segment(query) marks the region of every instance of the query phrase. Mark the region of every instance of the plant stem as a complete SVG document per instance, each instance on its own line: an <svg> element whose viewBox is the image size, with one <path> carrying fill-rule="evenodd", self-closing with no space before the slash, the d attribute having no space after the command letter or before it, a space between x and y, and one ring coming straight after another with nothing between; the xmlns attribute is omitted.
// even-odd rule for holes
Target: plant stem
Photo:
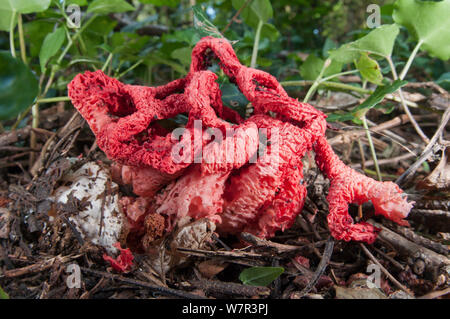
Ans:
<svg viewBox="0 0 450 319"><path fill-rule="evenodd" d="M143 62L145 61L142 59L138 61L126 70L118 75L117 78L118 79L120 78L137 67L138 66Z"/></svg>
<svg viewBox="0 0 450 319"><path fill-rule="evenodd" d="M423 42L421 39L417 44L410 56L407 62L399 76L399 80L403 80L407 73L417 53Z"/></svg>
<svg viewBox="0 0 450 319"><path fill-rule="evenodd" d="M305 103L307 103L316 90L320 83L325 70L330 64L331 62L332 61L328 58L324 63L318 76L315 80L311 87L309 89L303 101Z"/></svg>
<svg viewBox="0 0 450 319"><path fill-rule="evenodd" d="M32 105L30 105L26 110L21 113L20 114L17 119L15 123L12 125L11 130L12 131L14 131L29 112L32 107Z"/></svg>
<svg viewBox="0 0 450 319"><path fill-rule="evenodd" d="M410 111L406 102L406 100L403 95L402 89L400 87L398 90L402 107L419 136L420 136L425 143L429 143L429 139L428 138L422 130ZM396 70L391 57L389 56L385 57L390 67L392 75L394 80L396 80L399 78L397 74ZM412 62L411 58L414 54L415 56L414 50L408 60L410 66ZM419 47L420 45L416 46L417 50L415 49L416 54ZM402 72L402 74L406 67L406 65ZM421 43L420 40L419 43ZM409 70L409 65L408 68Z"/></svg>
<svg viewBox="0 0 450 319"><path fill-rule="evenodd" d="M39 114L39 105L40 104L36 103L32 106L32 128L38 128L39 124L40 117ZM30 134L30 147L35 150L37 142L36 135L34 131L31 131ZM33 155L31 161L33 161L34 157ZM32 155L35 153L31 153Z"/></svg>
<svg viewBox="0 0 450 319"><path fill-rule="evenodd" d="M46 98L38 99L36 102L36 103L43 104L47 103L62 102L70 101L70 98L68 96L64 96L62 97L58 97Z"/></svg>
<svg viewBox="0 0 450 319"><path fill-rule="evenodd" d="M349 91L354 91L363 94L369 94L373 93L373 91L359 87L337 82L323 81L319 82L319 86L326 86L324 87L339 89ZM314 81L304 80L301 80L297 81L288 81L280 82L281 85L285 87L294 86L306 86L311 85L315 82Z"/></svg>
<svg viewBox="0 0 450 319"><path fill-rule="evenodd" d="M9 31L10 39L10 46L11 54L15 59L16 55L14 41L14 24L16 15L16 11L14 9L12 12L12 15L10 23L10 33Z"/></svg>
<svg viewBox="0 0 450 319"><path fill-rule="evenodd" d="M97 14L93 14L85 24L77 31L73 37L67 37L69 38L69 42L67 46L66 46L64 50L59 57L57 61L57 64L60 64L62 60L69 50L73 44L74 42L81 34L93 21L97 16Z"/></svg>
<svg viewBox="0 0 450 319"><path fill-rule="evenodd" d="M327 81L332 79L336 77L347 75L349 74L353 74L359 72L358 70L352 70L350 71L346 71L339 73L334 74L324 78L319 82L322 82Z"/></svg>
<svg viewBox="0 0 450 319"><path fill-rule="evenodd" d="M107 58L107 59L101 69L102 72L104 72L111 61L112 57L114 56L112 55L114 54L110 53Z"/></svg>
<svg viewBox="0 0 450 319"><path fill-rule="evenodd" d="M258 25L256 31L253 48L250 67L253 68L257 67L256 66L258 52L260 39L261 31L262 28L264 23L263 22L262 20L259 20Z"/></svg>
<svg viewBox="0 0 450 319"><path fill-rule="evenodd" d="M18 14L18 26L20 45L20 49L22 61L23 61L25 65L28 65L26 54L26 50L24 38L23 28L22 15L20 14Z"/></svg>
<svg viewBox="0 0 450 319"><path fill-rule="evenodd" d="M378 163L375 148L372 139L367 122L365 115L363 115L361 119L362 119L364 129L365 129L369 144L375 168L377 175L379 181L382 181L381 172Z"/></svg>

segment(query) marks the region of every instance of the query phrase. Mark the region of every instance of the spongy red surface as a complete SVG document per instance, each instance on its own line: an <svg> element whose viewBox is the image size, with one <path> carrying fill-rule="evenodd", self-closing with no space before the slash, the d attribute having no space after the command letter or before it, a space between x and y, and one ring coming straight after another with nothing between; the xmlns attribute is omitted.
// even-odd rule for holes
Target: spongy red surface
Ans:
<svg viewBox="0 0 450 319"><path fill-rule="evenodd" d="M205 37L193 48L190 72L186 77L160 87L149 87L126 85L97 71L77 75L69 85L69 95L74 105L89 124L97 139L98 145L117 165L114 169L114 175L123 182L132 185L134 193L153 202L143 211L132 200L125 205L132 220L139 220L151 210L166 217L166 230L171 230L176 222L184 217L199 218L206 217L216 222L219 232L226 233L251 232L262 237L272 237L276 231L290 227L301 210L306 196L301 159L309 150L315 150L317 165L330 180L328 224L332 235L338 239L374 242L377 230L365 223L355 224L348 212L348 203L373 202L376 212L400 224L408 224L404 219L413 205L402 196L402 191L392 182L381 183L356 172L341 162L325 139L326 116L310 105L289 97L274 76L262 71L246 67L240 63L230 43L225 39ZM253 116L244 120L233 110L223 105L216 75L207 70L213 56L218 58L220 67L252 104ZM170 118L182 113L189 115L181 141L173 138L173 132L164 132L157 121ZM271 141L264 148L260 144L261 138ZM197 119L203 121L200 129L196 124ZM217 138L220 132L223 138Z"/></svg>

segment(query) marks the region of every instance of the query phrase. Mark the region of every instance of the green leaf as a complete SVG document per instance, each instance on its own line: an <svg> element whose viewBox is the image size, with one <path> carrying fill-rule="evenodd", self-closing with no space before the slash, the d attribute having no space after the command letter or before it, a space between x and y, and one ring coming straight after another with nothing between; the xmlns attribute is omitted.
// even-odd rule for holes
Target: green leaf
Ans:
<svg viewBox="0 0 450 319"><path fill-rule="evenodd" d="M355 115L351 113L342 113L344 114L338 113L334 113L327 115L327 119L326 117L327 122L335 122L339 121L343 122L347 121L352 120L352 121L356 119Z"/></svg>
<svg viewBox="0 0 450 319"><path fill-rule="evenodd" d="M0 0L0 30L6 31L10 31L10 25L13 12L25 14L45 11L49 7L51 0Z"/></svg>
<svg viewBox="0 0 450 319"><path fill-rule="evenodd" d="M144 4L152 4L156 6L165 6L176 7L180 2L180 0L140 0L138 1Z"/></svg>
<svg viewBox="0 0 450 319"><path fill-rule="evenodd" d="M184 66L189 67L191 63L191 55L192 49L189 47L182 47L184 48L179 48L172 51L171 56L173 58L181 62Z"/></svg>
<svg viewBox="0 0 450 319"><path fill-rule="evenodd" d="M450 56L450 0L436 1L399 0L398 0L394 5L394 9L393 18L395 22L406 27L413 37L418 40L423 42L421 49L425 50L432 56L437 57L443 60L448 60Z"/></svg>
<svg viewBox="0 0 450 319"><path fill-rule="evenodd" d="M233 109L239 113L244 119L246 115L246 107L249 102L245 96L240 91L235 84L227 82L220 84L220 89L222 93L222 100L225 105Z"/></svg>
<svg viewBox="0 0 450 319"><path fill-rule="evenodd" d="M266 286L273 282L277 278L284 272L284 268L280 267L251 267L241 272L239 278L245 285L258 286Z"/></svg>
<svg viewBox="0 0 450 319"><path fill-rule="evenodd" d="M312 54L310 54L300 67L300 73L303 78L307 80L316 80L320 73L325 62L325 61L319 58ZM326 68L324 72L323 77L327 77L340 72L342 68L342 63L332 60L331 64Z"/></svg>
<svg viewBox="0 0 450 319"><path fill-rule="evenodd" d="M273 42L277 40L277 39L280 35L279 31L278 31L274 25L267 23L265 23L262 28L261 31L261 37L264 38L269 38L269 40Z"/></svg>
<svg viewBox="0 0 450 319"><path fill-rule="evenodd" d="M273 18L273 10L271 5L270 0L253 0L249 3L246 4L247 0L232 0L232 6L237 10L241 9L245 4L245 6L241 11L240 15L246 24L254 28L256 28L260 20L264 23L267 23L269 19Z"/></svg>
<svg viewBox="0 0 450 319"><path fill-rule="evenodd" d="M380 68L377 62L369 57L368 54L361 54L360 58L359 59L355 64L357 68L360 72L364 79L365 79L370 82L378 85L382 85L382 82L383 76L381 72Z"/></svg>
<svg viewBox="0 0 450 319"><path fill-rule="evenodd" d="M38 93L38 80L29 68L20 60L12 57L10 52L0 51L0 120L5 120L14 118L33 103Z"/></svg>
<svg viewBox="0 0 450 319"><path fill-rule="evenodd" d="M254 0L251 2L250 9L257 15L259 19L265 23L271 18L273 17L273 10L271 5L270 0Z"/></svg>
<svg viewBox="0 0 450 319"><path fill-rule="evenodd" d="M47 34L51 33L54 28L54 23L46 20L41 19L37 19L24 24L24 36L26 44L29 48L30 56L33 57L38 57L44 40Z"/></svg>
<svg viewBox="0 0 450 319"><path fill-rule="evenodd" d="M3 287L0 287L0 299L9 299L9 297L7 293L1 288Z"/></svg>
<svg viewBox="0 0 450 319"><path fill-rule="evenodd" d="M353 42L343 45L339 49L330 51L330 58L344 63L349 63L359 58L361 53L365 53L374 54L383 57L388 57L391 55L395 40L399 32L398 26L394 24L389 25L383 25L373 30L365 36Z"/></svg>
<svg viewBox="0 0 450 319"><path fill-rule="evenodd" d="M131 57L135 55L138 55L145 46L149 41L149 36L141 36L135 33L123 32L116 32L112 34L110 42L110 48L106 48L108 52L110 52L114 54L118 54L126 56Z"/></svg>
<svg viewBox="0 0 450 319"><path fill-rule="evenodd" d="M42 44L39 56L40 60L41 71L44 72L48 61L51 58L59 51L64 42L65 38L65 31L64 27L58 27L54 32L47 34Z"/></svg>
<svg viewBox="0 0 450 319"><path fill-rule="evenodd" d="M130 11L134 11L135 9L134 7L124 0L94 0L88 7L87 13L91 13L106 14L114 13L118 13Z"/></svg>
<svg viewBox="0 0 450 319"><path fill-rule="evenodd" d="M223 36L222 35L216 26L210 21L205 13L205 12L200 4L198 4L192 7L192 8L194 15L194 25L195 29L200 36L201 37L208 36L212 36L218 38L222 38Z"/></svg>
<svg viewBox="0 0 450 319"><path fill-rule="evenodd" d="M70 5L71 4L75 4L80 6L84 6L88 5L88 4L87 0L65 0L65 3L66 7Z"/></svg>
<svg viewBox="0 0 450 319"><path fill-rule="evenodd" d="M374 107L384 99L385 95L390 94L396 91L401 87L407 84L409 82L402 80L395 80L389 85L381 86L377 87L375 91L361 104L352 111L352 113L359 118L365 115L368 110Z"/></svg>
<svg viewBox="0 0 450 319"><path fill-rule="evenodd" d="M450 72L445 72L447 73L443 73L436 82L440 86L448 91L450 91Z"/></svg>
<svg viewBox="0 0 450 319"><path fill-rule="evenodd" d="M170 67L182 75L186 75L187 73L187 69L182 65L172 60L168 59L163 55L162 55L157 52L156 52L152 54L151 54L146 57L146 63L151 66L154 65L158 64L162 64L166 65Z"/></svg>

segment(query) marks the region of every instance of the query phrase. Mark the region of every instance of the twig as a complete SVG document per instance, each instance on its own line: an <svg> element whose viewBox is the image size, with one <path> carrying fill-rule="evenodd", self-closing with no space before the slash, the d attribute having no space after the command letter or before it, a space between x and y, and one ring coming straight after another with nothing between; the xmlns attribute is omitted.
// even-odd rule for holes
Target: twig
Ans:
<svg viewBox="0 0 450 319"><path fill-rule="evenodd" d="M297 253L307 248L317 247L323 245L326 241L321 241L311 244L301 246L289 245L277 243L260 238L254 235L249 233L243 232L240 236L243 240L252 244L258 247L271 248L269 249L275 250L277 254L293 253Z"/></svg>
<svg viewBox="0 0 450 319"><path fill-rule="evenodd" d="M414 220L416 222L420 224L425 225L433 231L450 232L450 212L448 208L440 209L429 209L413 208L409 214L408 219Z"/></svg>
<svg viewBox="0 0 450 319"><path fill-rule="evenodd" d="M392 128L408 123L409 119L406 114L393 118L393 119L370 128L370 132L383 132ZM346 132L329 139L328 142L332 145L340 144L344 143L348 143L352 140L356 139L359 137L364 136L366 130L358 130L356 131ZM417 117L416 115L415 119L420 119L423 117Z"/></svg>
<svg viewBox="0 0 450 319"><path fill-rule="evenodd" d="M84 272L89 273L99 277L103 277L112 279L121 282L149 289L149 290L168 296L174 296L183 298L188 299L206 299L198 295L193 294L179 290L174 289L165 287L152 285L145 282L139 280L135 280L118 275L111 274L106 272L100 271L95 270L84 267L79 268Z"/></svg>
<svg viewBox="0 0 450 319"><path fill-rule="evenodd" d="M82 246L84 245L84 241L80 234L73 224L66 216L62 215L61 216L62 220L67 224L73 233L78 242L79 242L80 246Z"/></svg>
<svg viewBox="0 0 450 319"><path fill-rule="evenodd" d="M188 248L178 247L177 250L178 251L182 253L187 253L190 255L202 257L216 257L239 258L267 258L267 257L260 254L252 253L241 251L213 251L196 249L192 249Z"/></svg>
<svg viewBox="0 0 450 319"><path fill-rule="evenodd" d="M420 272L424 272L430 275L430 277L437 278L438 274L443 266L450 265L450 261L447 257L437 253L425 247L419 245L394 232L382 225L371 220L368 222L381 230L378 235L377 239L383 242L387 242L406 258L411 259L412 257L412 261L425 261L425 268L420 270Z"/></svg>
<svg viewBox="0 0 450 319"><path fill-rule="evenodd" d="M208 292L212 292L229 295L237 295L249 297L258 296L270 296L270 289L266 287L258 286L252 286L235 283L229 282L225 282L213 280L195 280L190 282L194 287L199 288Z"/></svg>
<svg viewBox="0 0 450 319"><path fill-rule="evenodd" d="M299 297L303 297L304 296L315 286L317 282L323 274L326 269L331 258L334 246L334 240L332 236L329 236L320 262L313 276L306 287L299 293Z"/></svg>
<svg viewBox="0 0 450 319"><path fill-rule="evenodd" d="M409 167L395 182L400 186L408 181L412 175L429 156L435 146L439 138L447 124L450 118L450 107L448 107L442 117L441 122L437 130L423 151L421 155L416 162Z"/></svg>
<svg viewBox="0 0 450 319"><path fill-rule="evenodd" d="M449 254L449 250L446 246L439 243L431 240L427 238L423 237L416 233L412 230L408 228L396 225L394 231L398 233L406 238L411 241L416 243L417 244L428 248L438 253L443 255L447 255Z"/></svg>
<svg viewBox="0 0 450 319"><path fill-rule="evenodd" d="M378 266L379 266L381 270L397 287L402 290L406 293L411 296L415 295L407 288L399 282L388 272L386 268L384 268L381 264L371 253L365 246L363 243L360 243L360 246L368 257Z"/></svg>
<svg viewBox="0 0 450 319"><path fill-rule="evenodd" d="M376 251L379 254L389 261L392 264L400 270L405 270L405 267L400 263L393 258L382 251L376 248L377 247L372 247L372 249Z"/></svg>
<svg viewBox="0 0 450 319"><path fill-rule="evenodd" d="M378 160L378 164L381 166L382 165L395 164L401 161L409 159L416 156L414 153L407 153L402 155L386 159L384 159ZM374 165L374 162L371 160L367 161L365 161L364 164L365 167L369 167ZM361 163L354 163L356 164L351 164L350 167L355 168L360 168L364 169Z"/></svg>
<svg viewBox="0 0 450 319"><path fill-rule="evenodd" d="M222 34L224 34L235 20L236 20L237 16L239 16L242 10L248 5L251 0L247 0L242 6L235 14L231 19L227 25L225 27L222 32Z"/></svg>
<svg viewBox="0 0 450 319"><path fill-rule="evenodd" d="M6 132L2 134L0 134L0 146L4 146L8 145L13 144L21 140L28 138L28 137L30 133L31 129L30 125L25 127L17 130Z"/></svg>
<svg viewBox="0 0 450 319"><path fill-rule="evenodd" d="M63 256L65 257L58 256L40 261L34 264L30 265L24 267L5 271L4 274L5 277L12 278L18 277L23 275L41 272L48 269L52 267L55 262L64 263L77 258L82 255L73 255L71 256Z"/></svg>
<svg viewBox="0 0 450 319"><path fill-rule="evenodd" d="M450 294L450 288L449 288L442 290L438 291L434 291L422 296L421 296L416 299L432 299L447 295L448 294Z"/></svg>

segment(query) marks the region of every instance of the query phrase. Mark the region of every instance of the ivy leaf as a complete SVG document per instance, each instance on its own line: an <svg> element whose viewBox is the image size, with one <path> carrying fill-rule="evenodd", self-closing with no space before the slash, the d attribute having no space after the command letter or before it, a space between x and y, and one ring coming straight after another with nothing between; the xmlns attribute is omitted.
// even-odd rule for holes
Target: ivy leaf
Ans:
<svg viewBox="0 0 450 319"><path fill-rule="evenodd" d="M2 0L0 3L0 30L7 31L9 32L10 30L11 19L13 15L13 12L25 14L45 11L49 7L51 0ZM15 26L15 21L14 26Z"/></svg>
<svg viewBox="0 0 450 319"><path fill-rule="evenodd" d="M312 54L310 54L300 67L300 73L303 78L307 80L316 80L320 73L325 62L325 61L319 58ZM332 60L330 65L326 68L323 74L323 77L327 77L340 72L342 68L342 63Z"/></svg>
<svg viewBox="0 0 450 319"><path fill-rule="evenodd" d="M138 1L144 4L152 4L156 6L165 6L176 7L180 2L180 0L140 0Z"/></svg>
<svg viewBox="0 0 450 319"><path fill-rule="evenodd" d="M258 26L259 20L266 24L273 16L273 10L271 5L270 0L253 0L249 3L247 3L247 0L232 0L232 6L237 10L241 9L245 4L245 6L241 11L240 15L246 24L254 28Z"/></svg>
<svg viewBox="0 0 450 319"><path fill-rule="evenodd" d="M355 64L357 68L360 72L364 79L365 79L370 82L378 85L382 85L382 82L383 76L381 72L380 68L377 62L369 57L368 54L361 54L359 60L355 62Z"/></svg>
<svg viewBox="0 0 450 319"><path fill-rule="evenodd" d="M436 1L399 0L398 0L394 5L393 19L397 23L406 27L413 37L419 41L422 41L421 49L425 50L432 56L437 57L445 61L450 58L450 0Z"/></svg>
<svg viewBox="0 0 450 319"><path fill-rule="evenodd" d="M9 297L7 293L1 288L3 287L0 287L0 299L9 299Z"/></svg>
<svg viewBox="0 0 450 319"><path fill-rule="evenodd" d="M368 110L374 107L383 100L386 95L392 93L396 91L401 87L407 84L409 82L402 80L394 80L391 84L377 87L375 91L361 104L355 108L352 112L356 117L361 118L365 115Z"/></svg>
<svg viewBox="0 0 450 319"><path fill-rule="evenodd" d="M124 0L94 0L93 2L89 4L87 11L89 13L91 13L104 14L104 15L112 13L118 13L130 11L134 11L135 9L134 7Z"/></svg>
<svg viewBox="0 0 450 319"><path fill-rule="evenodd" d="M258 286L267 286L271 283L277 278L284 272L284 268L280 267L252 267L248 268L241 272L239 278L245 285Z"/></svg>
<svg viewBox="0 0 450 319"><path fill-rule="evenodd" d="M22 61L11 56L10 52L0 51L0 120L5 120L14 118L33 103L38 93L38 80L32 72Z"/></svg>
<svg viewBox="0 0 450 319"><path fill-rule="evenodd" d="M202 7L200 4L198 4L192 7L192 8L194 15L194 25L195 29L200 36L201 37L208 36L212 36L218 38L222 38L223 36L222 35L216 26L209 20Z"/></svg>
<svg viewBox="0 0 450 319"><path fill-rule="evenodd" d="M351 42L342 46L338 49L329 51L331 59L344 63L349 63L355 60L359 59L361 53L365 53L374 54L383 57L388 57L392 54L392 50L397 36L399 32L399 27L394 24L389 25L383 25L373 30L363 37L353 42Z"/></svg>
<svg viewBox="0 0 450 319"><path fill-rule="evenodd" d="M228 82L220 84L220 89L222 93L222 99L223 103L236 111L245 119L246 113L246 107L249 102L245 96L240 92L236 85Z"/></svg>
<svg viewBox="0 0 450 319"><path fill-rule="evenodd" d="M64 42L65 38L65 31L63 27L58 27L54 32L47 34L42 44L39 56L40 60L41 71L44 72L47 64L48 60L56 54L60 49Z"/></svg>

